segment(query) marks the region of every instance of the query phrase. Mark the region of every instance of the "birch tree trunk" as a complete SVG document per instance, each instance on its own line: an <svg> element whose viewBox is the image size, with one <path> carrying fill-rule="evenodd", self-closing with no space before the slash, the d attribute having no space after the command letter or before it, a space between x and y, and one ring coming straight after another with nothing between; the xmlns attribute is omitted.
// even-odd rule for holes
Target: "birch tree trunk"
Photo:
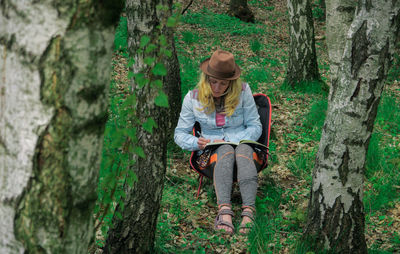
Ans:
<svg viewBox="0 0 400 254"><path fill-rule="evenodd" d="M289 57L287 71L286 82L292 86L295 86L295 84L303 81L319 80L320 78L318 70L318 66L315 46L314 27L310 0L287 0L287 3L289 15L289 32L290 38L289 53Z"/></svg>
<svg viewBox="0 0 400 254"><path fill-rule="evenodd" d="M109 74L114 33L113 25L119 16L120 9L106 1L101 4L96 1L7 1L1 1L0 9L0 182L0 253L84 253L93 239L93 226L92 211L96 198L96 188L104 126L106 120L107 98L106 93L109 82Z"/></svg>
<svg viewBox="0 0 400 254"><path fill-rule="evenodd" d="M143 123L149 115L153 118L159 127L150 134L138 125L137 136L140 141L139 145L143 148L146 158L133 158L136 162L133 169L138 179L132 188L125 186L126 196L123 210L117 207L117 211L121 213L123 220L113 217L113 228L109 231L103 253L151 253L154 245L157 218L160 205L166 169L166 148L168 137L175 126L178 118L181 100L179 66L175 50L172 30L165 30L168 42L173 53L171 58L166 59L165 63L167 67L167 76L163 78L163 86L169 98L170 108L162 108L155 105L154 100L155 96L154 91L149 85L140 88L132 82L132 86L136 93L137 97L136 109L138 119ZM165 13L155 9L158 4L168 5L171 10L172 0L150 0L142 1L126 0L126 8L128 27L128 45L131 57L136 59L132 69L134 73L140 72L144 65L144 56L138 53L140 40L143 35L148 35L149 37L157 31L157 26Z"/></svg>
<svg viewBox="0 0 400 254"><path fill-rule="evenodd" d="M330 73L332 82L337 79L337 75L338 69L342 60L345 44L347 33L353 20L355 14L355 10L357 5L357 1L351 0L331 0L326 2L326 8L327 12L326 16L326 40L328 48L328 52L330 64Z"/></svg>
<svg viewBox="0 0 400 254"><path fill-rule="evenodd" d="M396 32L400 29L400 1L361 0L356 10L356 14L343 42L339 42L345 45L337 78L333 81L329 96L329 105L314 169L307 224L305 232L306 238L311 239L320 247L332 250L336 253L368 253L364 235L363 181L364 175L365 159L377 110L385 79L391 62L395 36Z"/></svg>

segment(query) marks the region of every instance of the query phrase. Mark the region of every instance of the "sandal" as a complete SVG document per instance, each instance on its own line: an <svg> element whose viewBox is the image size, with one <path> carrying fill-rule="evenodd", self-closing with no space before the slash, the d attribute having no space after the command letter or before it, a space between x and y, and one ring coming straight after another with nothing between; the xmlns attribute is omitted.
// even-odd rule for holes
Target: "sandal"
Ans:
<svg viewBox="0 0 400 254"><path fill-rule="evenodd" d="M215 219L214 225L214 229L217 231L222 232L229 235L233 235L234 231L234 226L232 223L222 220L222 215L231 215L233 218L234 214L233 211L230 209L221 209L223 210L219 210L217 217ZM227 231L224 229L217 228L218 226L222 226L220 225L226 226L232 229L232 232Z"/></svg>
<svg viewBox="0 0 400 254"><path fill-rule="evenodd" d="M249 218L250 218L251 222L249 222L245 224L241 224L239 228L239 233L243 235L247 235L250 231L254 224L254 218L253 209L255 208L250 208L251 211L245 210L242 211L241 216L243 218L245 216ZM241 233L241 230L244 230L244 232L242 231ZM248 208L250 207L245 207Z"/></svg>

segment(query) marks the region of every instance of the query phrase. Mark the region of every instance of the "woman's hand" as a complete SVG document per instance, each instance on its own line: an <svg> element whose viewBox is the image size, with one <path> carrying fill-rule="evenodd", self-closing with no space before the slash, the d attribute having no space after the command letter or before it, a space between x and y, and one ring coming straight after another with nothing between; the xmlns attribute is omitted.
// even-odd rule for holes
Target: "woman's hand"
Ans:
<svg viewBox="0 0 400 254"><path fill-rule="evenodd" d="M225 142L225 140L221 139L217 139L213 141L214 143L219 142Z"/></svg>
<svg viewBox="0 0 400 254"><path fill-rule="evenodd" d="M205 147L207 143L211 142L211 140L203 138L204 137L201 137L199 138L197 143L200 150L203 150Z"/></svg>

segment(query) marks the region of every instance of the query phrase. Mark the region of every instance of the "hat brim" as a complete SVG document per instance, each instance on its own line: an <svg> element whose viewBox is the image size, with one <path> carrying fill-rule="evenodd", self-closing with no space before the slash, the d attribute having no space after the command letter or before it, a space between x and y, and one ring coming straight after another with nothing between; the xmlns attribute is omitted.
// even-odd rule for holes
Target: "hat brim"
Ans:
<svg viewBox="0 0 400 254"><path fill-rule="evenodd" d="M217 76L210 73L209 73L207 69L208 65L209 62L211 58L207 58L207 59L203 61L200 65L200 69L207 75L217 79L226 80L235 80L239 78L241 74L241 70L239 66L235 63L235 73L232 77L226 78Z"/></svg>

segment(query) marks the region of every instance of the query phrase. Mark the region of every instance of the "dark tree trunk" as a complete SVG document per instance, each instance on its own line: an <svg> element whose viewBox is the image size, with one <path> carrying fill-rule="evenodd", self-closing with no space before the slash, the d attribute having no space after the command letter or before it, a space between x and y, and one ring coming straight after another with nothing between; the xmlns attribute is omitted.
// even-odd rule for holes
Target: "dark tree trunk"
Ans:
<svg viewBox="0 0 400 254"><path fill-rule="evenodd" d="M287 71L286 82L292 86L293 86L297 83L305 81L319 80L320 78L318 70L318 66L315 45L314 28L310 0L288 0L289 24L290 45L289 46L289 57Z"/></svg>
<svg viewBox="0 0 400 254"><path fill-rule="evenodd" d="M347 40L339 43L345 44L337 76L333 81L329 96L329 105L314 169L307 224L304 237L314 242L318 249L327 248L337 253L368 253L364 235L363 181L366 155L380 98L388 70L390 66L394 43L395 34L400 28L400 1L377 1L361 0L352 23L347 32Z"/></svg>
<svg viewBox="0 0 400 254"><path fill-rule="evenodd" d="M157 107L154 103L154 90L148 85L142 88L137 87L133 82L132 86L137 96L137 118L143 123L148 117L152 117L159 127L150 134L138 125L137 136L140 141L139 145L143 148L146 158L133 158L136 162L133 169L138 179L132 188L126 185L125 189L127 194L123 212L118 206L116 210L122 214L123 220L113 217L113 227L109 232L104 249L105 253L148 253L152 251L154 243L157 219L163 187L166 168L166 148L168 137L176 124L179 112L181 100L179 66L174 46L173 33L170 29L164 32L174 55L163 62L167 65L168 74L163 79L163 86L166 93L169 97L170 108ZM163 4L172 7L172 0L150 0L142 1L126 0L126 10L128 22L128 45L131 57L135 59L133 69L134 73L139 71L144 67L143 56L138 53L140 38L144 35L153 35L163 15L167 15L156 10L157 4Z"/></svg>
<svg viewBox="0 0 400 254"><path fill-rule="evenodd" d="M92 213L96 199L96 191L107 108L107 91L109 84L114 28L124 4L108 1L66 1L1 1L0 8L0 50L2 57L0 64L0 237L0 253L85 253L94 236L93 218Z"/></svg>
<svg viewBox="0 0 400 254"><path fill-rule="evenodd" d="M248 0L230 0L229 13L232 16L236 17L245 22L249 22L253 23L255 22L255 18L253 13L248 6L247 1Z"/></svg>

